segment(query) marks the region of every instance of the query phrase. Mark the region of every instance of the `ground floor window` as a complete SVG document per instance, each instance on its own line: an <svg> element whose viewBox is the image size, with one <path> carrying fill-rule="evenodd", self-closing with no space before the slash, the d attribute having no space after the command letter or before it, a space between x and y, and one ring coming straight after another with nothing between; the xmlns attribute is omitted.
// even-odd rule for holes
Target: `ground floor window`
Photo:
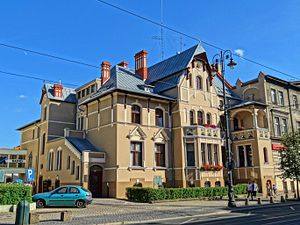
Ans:
<svg viewBox="0 0 300 225"><path fill-rule="evenodd" d="M131 166L138 166L142 167L142 143L140 142L131 142L130 156L130 160Z"/></svg>
<svg viewBox="0 0 300 225"><path fill-rule="evenodd" d="M164 167L166 166L165 161L165 144L155 144L155 154L156 166L159 167Z"/></svg>
<svg viewBox="0 0 300 225"><path fill-rule="evenodd" d="M210 181L206 181L204 184L204 187L211 187L211 182Z"/></svg>
<svg viewBox="0 0 300 225"><path fill-rule="evenodd" d="M249 167L253 166L253 155L252 146L250 145L246 145L244 146L238 146L237 153L238 159L238 163L239 167Z"/></svg>

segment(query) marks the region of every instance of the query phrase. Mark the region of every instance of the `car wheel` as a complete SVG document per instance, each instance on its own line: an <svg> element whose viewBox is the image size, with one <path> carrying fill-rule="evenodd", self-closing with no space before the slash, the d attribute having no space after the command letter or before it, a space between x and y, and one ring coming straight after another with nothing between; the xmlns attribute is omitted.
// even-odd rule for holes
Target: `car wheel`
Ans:
<svg viewBox="0 0 300 225"><path fill-rule="evenodd" d="M38 199L36 202L36 207L39 208L44 208L46 205L45 201L42 199Z"/></svg>
<svg viewBox="0 0 300 225"><path fill-rule="evenodd" d="M77 208L85 208L86 206L86 202L82 200L80 200L76 201L76 204L75 204Z"/></svg>

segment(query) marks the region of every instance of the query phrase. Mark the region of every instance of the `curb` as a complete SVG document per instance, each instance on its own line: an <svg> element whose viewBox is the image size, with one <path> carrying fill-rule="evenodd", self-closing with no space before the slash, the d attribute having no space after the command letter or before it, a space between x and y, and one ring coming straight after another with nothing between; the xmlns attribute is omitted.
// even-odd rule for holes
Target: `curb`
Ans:
<svg viewBox="0 0 300 225"><path fill-rule="evenodd" d="M234 212L245 211L243 210L252 209L268 208L284 206L300 205L300 201L298 202L292 202L276 203L270 204L272 203L267 204L257 205L244 206L240 206L236 208L226 208L229 210L223 210L216 212L212 212L204 214L198 215L174 217L158 219L147 220L137 221L130 221L114 222L95 224L96 225L121 225L130 224L149 223L158 222L162 221L171 220L182 219L195 218L211 216L216 215L225 215Z"/></svg>

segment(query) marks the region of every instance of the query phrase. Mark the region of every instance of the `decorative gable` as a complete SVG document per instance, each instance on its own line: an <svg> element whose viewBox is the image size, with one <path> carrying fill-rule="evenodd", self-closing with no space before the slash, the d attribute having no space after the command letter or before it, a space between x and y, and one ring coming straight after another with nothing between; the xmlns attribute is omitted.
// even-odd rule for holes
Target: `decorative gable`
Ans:
<svg viewBox="0 0 300 225"><path fill-rule="evenodd" d="M140 126L136 126L133 130L130 130L128 135L127 136L128 139L135 140L143 140L147 138L147 136Z"/></svg>
<svg viewBox="0 0 300 225"><path fill-rule="evenodd" d="M167 134L163 128L161 128L156 134L155 132L152 138L153 141L158 142L164 143L168 141L169 139L168 135Z"/></svg>

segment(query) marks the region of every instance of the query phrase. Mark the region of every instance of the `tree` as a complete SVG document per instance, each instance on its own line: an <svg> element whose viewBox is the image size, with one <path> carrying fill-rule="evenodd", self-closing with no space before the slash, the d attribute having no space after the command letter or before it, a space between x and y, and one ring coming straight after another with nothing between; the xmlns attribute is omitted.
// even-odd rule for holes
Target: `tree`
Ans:
<svg viewBox="0 0 300 225"><path fill-rule="evenodd" d="M285 149L281 151L281 156L280 169L282 172L282 177L285 178L295 179L297 183L297 197L299 200L299 187L298 183L300 176L300 133L298 132L294 132L296 133L291 133L285 136L283 142L284 146L285 144Z"/></svg>

